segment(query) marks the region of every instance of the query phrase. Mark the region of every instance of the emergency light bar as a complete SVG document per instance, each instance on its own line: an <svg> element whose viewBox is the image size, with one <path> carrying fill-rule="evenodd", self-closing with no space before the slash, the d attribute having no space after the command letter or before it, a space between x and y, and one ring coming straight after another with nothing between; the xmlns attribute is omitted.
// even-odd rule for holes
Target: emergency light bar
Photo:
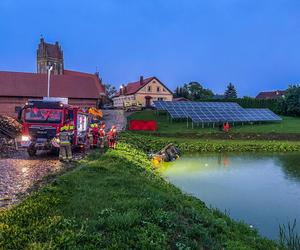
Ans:
<svg viewBox="0 0 300 250"><path fill-rule="evenodd" d="M58 101L54 102L55 101L51 101L37 100L29 100L27 105L26 106L30 108L34 108L35 107L41 109L61 109L63 105L64 104Z"/></svg>

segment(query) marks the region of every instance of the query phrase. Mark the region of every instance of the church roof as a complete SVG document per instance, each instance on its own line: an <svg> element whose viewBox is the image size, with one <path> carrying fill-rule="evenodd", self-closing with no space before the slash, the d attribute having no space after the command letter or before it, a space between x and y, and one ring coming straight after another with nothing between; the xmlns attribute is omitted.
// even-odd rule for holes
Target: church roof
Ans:
<svg viewBox="0 0 300 250"><path fill-rule="evenodd" d="M55 44L44 43L45 45L47 56L54 58L61 59L63 58L61 57L63 57L59 46Z"/></svg>
<svg viewBox="0 0 300 250"><path fill-rule="evenodd" d="M105 95L105 89L96 75L74 71L65 70L63 75L51 75L50 95L57 97L75 98L86 99L98 99L100 95ZM0 96L19 97L42 97L47 95L47 74L15 72L0 71Z"/></svg>

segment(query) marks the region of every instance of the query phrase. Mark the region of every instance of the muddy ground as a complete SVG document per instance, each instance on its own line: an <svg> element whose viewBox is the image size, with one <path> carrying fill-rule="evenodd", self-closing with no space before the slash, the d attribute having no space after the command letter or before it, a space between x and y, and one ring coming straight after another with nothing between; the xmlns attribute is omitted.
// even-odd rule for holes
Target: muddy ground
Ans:
<svg viewBox="0 0 300 250"><path fill-rule="evenodd" d="M17 202L23 195L27 193L30 188L37 182L41 180L46 175L57 172L63 169L64 165L59 161L58 162L57 156L48 154L44 152L39 153L38 157L30 158L25 150L18 150L20 151L13 152L5 158L0 159L0 207L5 207L12 204Z"/></svg>

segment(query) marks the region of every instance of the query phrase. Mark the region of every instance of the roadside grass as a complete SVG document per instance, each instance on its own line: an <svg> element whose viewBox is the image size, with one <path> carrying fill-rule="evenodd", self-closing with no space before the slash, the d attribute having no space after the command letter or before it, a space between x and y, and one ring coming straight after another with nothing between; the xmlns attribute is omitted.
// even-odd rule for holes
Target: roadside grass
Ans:
<svg viewBox="0 0 300 250"><path fill-rule="evenodd" d="M199 200L183 193L178 189L164 180L152 168L146 154L140 148L129 143L120 142L116 151L109 150L102 155L95 152L80 162L78 168L59 177L52 183L44 187L41 191L34 194L15 207L0 212L0 249L148 249L282 249L275 243L259 236L255 230L251 229L246 225L232 220L217 210L209 209Z"/></svg>
<svg viewBox="0 0 300 250"><path fill-rule="evenodd" d="M200 134L213 133L218 133L217 124L215 128L205 126L205 128L194 126L193 130L191 127L191 122L189 122L189 128L187 128L187 124L186 120L178 121L172 121L172 123L169 121L166 114L157 115L155 111L144 110L146 111L135 112L128 117L128 120L136 119L141 120L156 120L158 125L158 133L172 134L179 133L196 133ZM282 116L283 120L280 122L269 123L265 123L249 125L250 124L231 126L231 133L295 133L300 134L300 117L292 117Z"/></svg>

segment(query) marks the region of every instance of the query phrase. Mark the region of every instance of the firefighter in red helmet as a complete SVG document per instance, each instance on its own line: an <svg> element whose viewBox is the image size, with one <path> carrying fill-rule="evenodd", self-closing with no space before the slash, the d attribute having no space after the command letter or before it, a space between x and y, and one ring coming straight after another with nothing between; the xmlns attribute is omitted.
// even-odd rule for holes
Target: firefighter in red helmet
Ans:
<svg viewBox="0 0 300 250"><path fill-rule="evenodd" d="M100 125L99 132L99 146L100 148L104 148L105 134L106 134L105 131L105 124L103 121Z"/></svg>
<svg viewBox="0 0 300 250"><path fill-rule="evenodd" d="M108 138L108 144L109 148L115 149L116 148L117 138L117 130L116 125L113 125L108 133L107 140Z"/></svg>

